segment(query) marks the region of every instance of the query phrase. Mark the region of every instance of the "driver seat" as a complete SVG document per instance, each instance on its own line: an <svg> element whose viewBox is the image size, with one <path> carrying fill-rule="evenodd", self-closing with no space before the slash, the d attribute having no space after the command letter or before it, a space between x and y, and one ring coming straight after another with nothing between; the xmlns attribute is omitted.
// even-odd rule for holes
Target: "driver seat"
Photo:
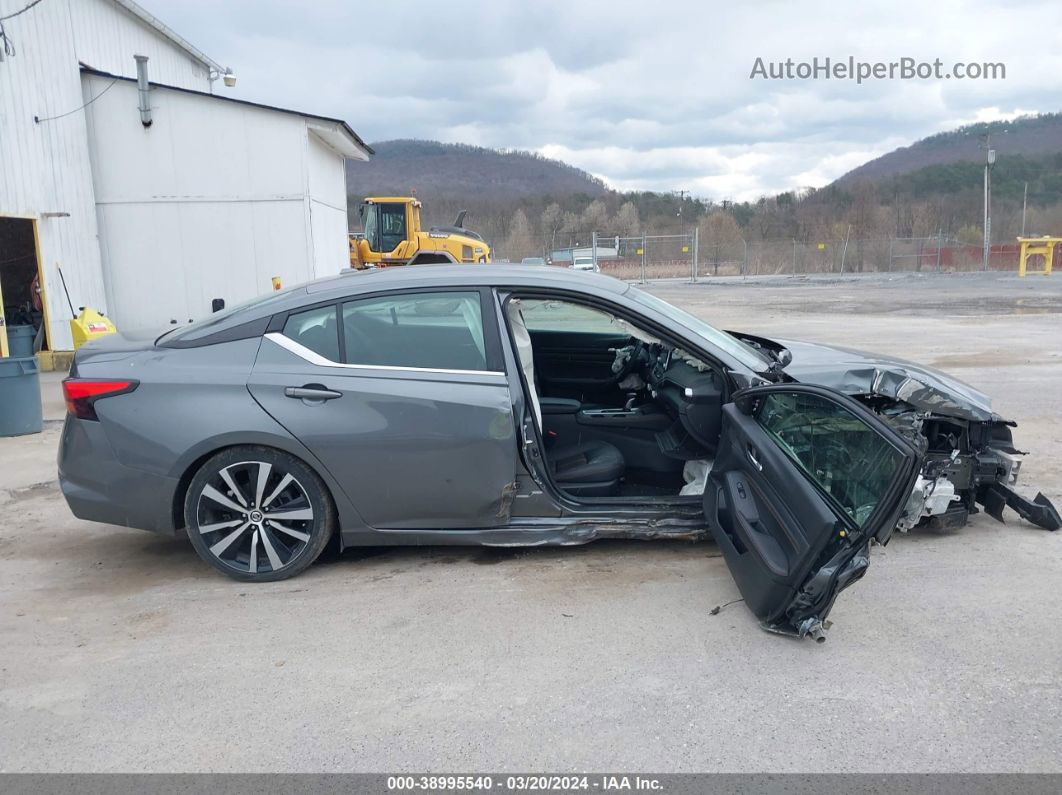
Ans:
<svg viewBox="0 0 1062 795"><path fill-rule="evenodd" d="M625 461L619 449L607 442L590 440L576 444L552 446L544 452L551 475L559 487L573 496L608 496L616 494L625 471ZM534 418L538 428L542 432L542 411L536 388L532 347L530 337L522 316L519 299L511 299L505 306L521 368L528 386Z"/></svg>

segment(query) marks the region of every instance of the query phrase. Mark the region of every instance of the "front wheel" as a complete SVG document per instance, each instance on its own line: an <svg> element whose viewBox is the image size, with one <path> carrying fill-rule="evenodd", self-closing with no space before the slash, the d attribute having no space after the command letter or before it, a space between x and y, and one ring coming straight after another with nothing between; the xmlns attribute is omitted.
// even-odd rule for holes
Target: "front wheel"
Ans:
<svg viewBox="0 0 1062 795"><path fill-rule="evenodd" d="M335 509L322 479L300 460L280 450L256 446L242 446L223 450L206 461L192 479L185 500L185 518L189 537L198 554L210 565L234 579L251 582L265 582L286 579L303 571L321 554L335 527Z"/></svg>

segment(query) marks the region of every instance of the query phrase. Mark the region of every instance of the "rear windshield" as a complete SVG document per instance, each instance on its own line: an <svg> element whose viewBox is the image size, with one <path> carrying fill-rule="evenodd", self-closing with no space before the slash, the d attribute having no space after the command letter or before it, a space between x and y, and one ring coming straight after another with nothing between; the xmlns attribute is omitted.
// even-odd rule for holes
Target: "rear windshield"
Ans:
<svg viewBox="0 0 1062 795"><path fill-rule="evenodd" d="M305 291L305 286L301 285L267 293L229 307L186 325L175 327L159 337L156 342L164 338L168 341L181 340L191 341L204 337L220 329L223 323L226 326L239 325L242 315L248 320L259 314L257 310L279 301L299 291Z"/></svg>

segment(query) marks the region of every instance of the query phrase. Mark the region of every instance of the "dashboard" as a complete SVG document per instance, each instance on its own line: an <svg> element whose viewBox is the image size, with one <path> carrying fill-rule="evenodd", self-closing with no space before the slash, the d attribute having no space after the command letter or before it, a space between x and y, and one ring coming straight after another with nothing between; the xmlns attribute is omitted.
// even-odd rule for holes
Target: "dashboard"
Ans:
<svg viewBox="0 0 1062 795"><path fill-rule="evenodd" d="M695 366L682 355L663 343L655 342L649 343L639 342L629 358L633 365L632 369L641 375L654 399L701 446L714 451L721 431L722 406L726 398L726 388L721 375L714 369Z"/></svg>

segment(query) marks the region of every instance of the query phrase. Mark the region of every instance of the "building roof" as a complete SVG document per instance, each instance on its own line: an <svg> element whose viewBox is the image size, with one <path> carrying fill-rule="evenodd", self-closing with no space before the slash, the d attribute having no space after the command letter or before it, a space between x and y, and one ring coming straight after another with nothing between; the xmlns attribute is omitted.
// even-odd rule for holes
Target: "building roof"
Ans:
<svg viewBox="0 0 1062 795"><path fill-rule="evenodd" d="M374 150L343 120L286 108L278 107L170 85L150 82L150 86L228 103L233 103L266 110L300 116L312 121L308 126L312 132L345 157L360 160L367 160L370 155L375 154ZM134 83L137 79L113 74L92 68L81 63L80 69L82 73L104 78Z"/></svg>
<svg viewBox="0 0 1062 795"><path fill-rule="evenodd" d="M190 43L158 19L132 0L111 0L116 4L193 57L193 58L217 73L223 73L226 69Z"/></svg>

